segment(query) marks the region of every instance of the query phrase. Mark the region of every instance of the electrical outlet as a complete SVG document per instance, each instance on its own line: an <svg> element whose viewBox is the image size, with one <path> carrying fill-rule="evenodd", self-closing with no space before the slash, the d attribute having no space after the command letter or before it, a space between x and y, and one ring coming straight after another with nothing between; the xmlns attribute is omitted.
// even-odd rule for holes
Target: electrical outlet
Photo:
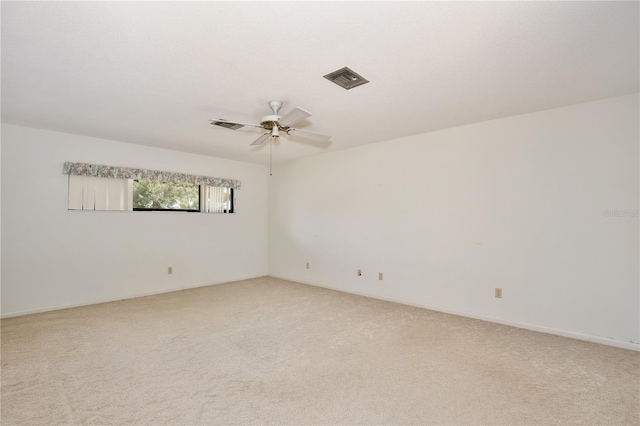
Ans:
<svg viewBox="0 0 640 426"><path fill-rule="evenodd" d="M502 298L502 289L500 288L495 288L495 298Z"/></svg>
<svg viewBox="0 0 640 426"><path fill-rule="evenodd" d="M310 269L310 263L308 262L306 262L306 269Z"/></svg>
<svg viewBox="0 0 640 426"><path fill-rule="evenodd" d="M171 274L173 273L173 269L170 265L167 269L167 274Z"/></svg>
<svg viewBox="0 0 640 426"><path fill-rule="evenodd" d="M357 276L361 276L362 274L362 273L361 269L358 269L357 272Z"/></svg>
<svg viewBox="0 0 640 426"><path fill-rule="evenodd" d="M383 273L381 272L379 272L378 277L379 280L383 280Z"/></svg>

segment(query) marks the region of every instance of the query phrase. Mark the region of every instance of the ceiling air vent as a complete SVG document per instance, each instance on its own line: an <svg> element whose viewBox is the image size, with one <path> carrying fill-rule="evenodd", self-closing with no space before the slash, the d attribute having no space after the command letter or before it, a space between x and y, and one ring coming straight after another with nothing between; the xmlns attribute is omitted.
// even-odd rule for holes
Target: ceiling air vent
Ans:
<svg viewBox="0 0 640 426"><path fill-rule="evenodd" d="M236 123L223 122L219 121L212 121L211 124L225 128L233 130L236 130L241 128L245 126L244 125Z"/></svg>
<svg viewBox="0 0 640 426"><path fill-rule="evenodd" d="M368 83L369 81L365 79L361 76L352 70L347 67L338 70L324 76L324 77L347 90L351 89L358 86Z"/></svg>

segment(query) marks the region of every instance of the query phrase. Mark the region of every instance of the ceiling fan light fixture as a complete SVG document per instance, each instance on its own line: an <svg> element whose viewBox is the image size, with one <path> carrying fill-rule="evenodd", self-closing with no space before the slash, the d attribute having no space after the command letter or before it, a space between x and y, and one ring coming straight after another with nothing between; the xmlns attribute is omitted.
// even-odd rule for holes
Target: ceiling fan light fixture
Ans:
<svg viewBox="0 0 640 426"><path fill-rule="evenodd" d="M360 86L369 82L369 81L354 71L346 67L340 69L326 75L323 77L330 81L347 90Z"/></svg>

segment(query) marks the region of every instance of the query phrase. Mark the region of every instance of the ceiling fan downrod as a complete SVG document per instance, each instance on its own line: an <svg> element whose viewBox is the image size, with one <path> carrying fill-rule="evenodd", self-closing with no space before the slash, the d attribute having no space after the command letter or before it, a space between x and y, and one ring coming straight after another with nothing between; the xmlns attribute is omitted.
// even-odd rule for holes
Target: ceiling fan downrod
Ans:
<svg viewBox="0 0 640 426"><path fill-rule="evenodd" d="M282 105L282 103L281 101L273 100L268 102L270 107L273 111L275 115L278 115L278 112Z"/></svg>

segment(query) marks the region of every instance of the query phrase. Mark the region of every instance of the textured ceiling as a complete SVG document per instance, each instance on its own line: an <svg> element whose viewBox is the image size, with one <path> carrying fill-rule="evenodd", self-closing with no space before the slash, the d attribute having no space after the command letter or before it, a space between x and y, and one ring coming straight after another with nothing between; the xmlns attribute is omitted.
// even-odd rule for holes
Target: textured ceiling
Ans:
<svg viewBox="0 0 640 426"><path fill-rule="evenodd" d="M334 135L328 149L293 138L283 138L274 151L274 162L492 119L637 92L639 88L639 2L166 2L1 2L2 35L2 122L259 163L268 163L268 149L248 146L260 134L246 128L235 131L211 126L208 119L221 118L252 123L269 113L268 100L283 100L283 113L296 105L314 114L296 127ZM347 92L322 76L347 65L371 82Z"/></svg>

